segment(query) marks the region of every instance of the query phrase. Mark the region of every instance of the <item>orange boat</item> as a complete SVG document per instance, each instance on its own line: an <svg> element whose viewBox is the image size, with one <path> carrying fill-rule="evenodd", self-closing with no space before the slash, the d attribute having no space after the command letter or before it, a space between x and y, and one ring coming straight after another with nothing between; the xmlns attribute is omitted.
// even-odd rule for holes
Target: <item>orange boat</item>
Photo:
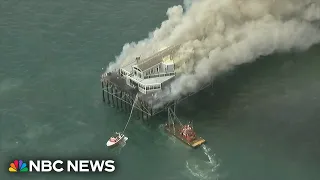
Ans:
<svg viewBox="0 0 320 180"><path fill-rule="evenodd" d="M165 126L165 130L188 145L194 148L199 146L205 143L206 141L202 138L198 136L197 136L191 123L184 125L180 124L170 123L171 124L166 123Z"/></svg>

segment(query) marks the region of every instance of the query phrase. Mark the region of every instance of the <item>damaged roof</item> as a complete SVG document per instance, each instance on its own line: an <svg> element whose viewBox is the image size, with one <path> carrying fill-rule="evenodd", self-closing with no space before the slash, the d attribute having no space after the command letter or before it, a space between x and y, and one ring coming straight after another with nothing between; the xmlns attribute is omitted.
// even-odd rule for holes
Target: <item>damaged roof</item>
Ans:
<svg viewBox="0 0 320 180"><path fill-rule="evenodd" d="M142 71L144 71L162 62L163 58L166 56L170 55L174 53L179 49L180 45L174 45L176 46L171 46L149 57L145 59L138 63L138 68Z"/></svg>

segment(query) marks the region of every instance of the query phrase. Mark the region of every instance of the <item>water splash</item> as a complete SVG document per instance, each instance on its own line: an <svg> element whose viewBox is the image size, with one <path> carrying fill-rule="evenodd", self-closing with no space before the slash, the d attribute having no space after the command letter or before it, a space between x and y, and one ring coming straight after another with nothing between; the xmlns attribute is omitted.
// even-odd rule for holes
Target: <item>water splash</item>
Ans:
<svg viewBox="0 0 320 180"><path fill-rule="evenodd" d="M192 176L193 177L188 177L193 180L194 180L195 177L199 179L200 180L217 180L219 179L219 175L217 171L219 166L220 166L220 163L216 160L215 155L210 153L211 149L207 147L204 145L201 146L201 147L208 159L208 161L200 162L201 163L186 161L186 167L189 172Z"/></svg>

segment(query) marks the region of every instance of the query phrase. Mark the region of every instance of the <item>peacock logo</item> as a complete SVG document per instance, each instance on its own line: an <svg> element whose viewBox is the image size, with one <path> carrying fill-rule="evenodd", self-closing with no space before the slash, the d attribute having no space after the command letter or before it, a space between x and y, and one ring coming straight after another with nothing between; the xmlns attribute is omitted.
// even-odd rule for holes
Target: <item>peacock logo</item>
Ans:
<svg viewBox="0 0 320 180"><path fill-rule="evenodd" d="M10 162L9 172L28 172L29 170L26 163L25 163L21 160L14 160L11 164Z"/></svg>

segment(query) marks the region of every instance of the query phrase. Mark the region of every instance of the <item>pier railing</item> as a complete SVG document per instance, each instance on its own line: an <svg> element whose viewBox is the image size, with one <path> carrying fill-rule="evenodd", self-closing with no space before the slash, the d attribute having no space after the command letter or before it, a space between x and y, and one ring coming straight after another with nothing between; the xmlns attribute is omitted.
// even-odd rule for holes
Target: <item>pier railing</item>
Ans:
<svg viewBox="0 0 320 180"><path fill-rule="evenodd" d="M146 79L158 77L173 76L177 74L174 72L170 72L172 73L161 73L155 74L144 76L144 79Z"/></svg>

